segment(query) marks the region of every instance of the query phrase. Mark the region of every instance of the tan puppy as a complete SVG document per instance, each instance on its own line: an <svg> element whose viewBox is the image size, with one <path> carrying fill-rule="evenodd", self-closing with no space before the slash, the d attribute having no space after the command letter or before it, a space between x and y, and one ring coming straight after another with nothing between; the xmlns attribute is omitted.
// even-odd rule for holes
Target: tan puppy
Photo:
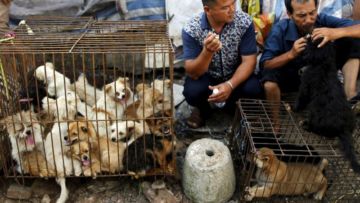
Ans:
<svg viewBox="0 0 360 203"><path fill-rule="evenodd" d="M100 165L99 153L95 153L99 151L93 149L88 141L80 141L78 142L73 144L67 152L67 156L70 156L80 161L84 176L93 176L94 178L101 172Z"/></svg>
<svg viewBox="0 0 360 203"><path fill-rule="evenodd" d="M278 160L272 149L266 148L261 148L256 153L254 162L255 161L257 166L256 177L258 184L249 188L248 186L245 190L249 193L245 195L245 200L250 201L255 197L270 197L273 195L308 195L314 193L314 197L317 201L322 199L327 189L327 180L322 172L329 162L325 159L322 160L319 165L315 165L304 163L286 163Z"/></svg>
<svg viewBox="0 0 360 203"><path fill-rule="evenodd" d="M87 142L91 139L91 144L90 146L91 150L98 158L100 160L101 170L102 171L113 173L121 171L123 168L123 164L122 159L123 161L124 152L127 146L131 144L134 141L129 141L128 144L121 142L113 142L105 137L98 137L95 130L94 126L92 122L88 122L84 121L78 121L71 124L76 128L72 128L71 133L69 130L69 136L70 136L69 140L73 140L68 142L73 143L71 147L74 145L78 145L78 143L74 143L74 139L78 142L86 141ZM77 127L77 126L79 126L79 132Z"/></svg>
<svg viewBox="0 0 360 203"><path fill-rule="evenodd" d="M70 122L69 125L68 132L66 136L64 136L64 140L66 144L66 145L70 145L78 141L88 141L91 143L95 142L97 137L96 132L92 123L93 122L88 121L84 118L79 117L76 121Z"/></svg>
<svg viewBox="0 0 360 203"><path fill-rule="evenodd" d="M123 170L124 167L123 162L124 152L128 145L130 145L133 141L127 144L123 142L113 142L106 138L102 137L99 138L98 146L99 152L94 152L100 154L101 168L101 170L112 173L115 173Z"/></svg>
<svg viewBox="0 0 360 203"><path fill-rule="evenodd" d="M35 151L28 152L24 152L21 157L22 159L22 166L24 174L29 174L33 176L47 177L54 176L55 176L55 172L53 168L49 164L47 165L44 155L39 151L37 150L33 150Z"/></svg>
<svg viewBox="0 0 360 203"><path fill-rule="evenodd" d="M165 101L164 98L163 94L161 94L161 92L155 88L149 87L149 85L142 83L141 83L136 86L136 91L137 91L140 102L136 112L137 118L141 119L146 118L159 112L160 111L168 109L172 108L170 103Z"/></svg>

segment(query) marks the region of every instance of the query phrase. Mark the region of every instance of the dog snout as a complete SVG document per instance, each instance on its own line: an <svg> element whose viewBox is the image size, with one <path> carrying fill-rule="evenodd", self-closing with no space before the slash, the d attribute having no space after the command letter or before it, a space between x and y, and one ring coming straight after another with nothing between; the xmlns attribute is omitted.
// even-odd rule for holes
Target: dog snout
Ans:
<svg viewBox="0 0 360 203"><path fill-rule="evenodd" d="M64 140L67 141L68 141L68 136L64 136Z"/></svg>
<svg viewBox="0 0 360 203"><path fill-rule="evenodd" d="M170 133L170 129L168 125L162 125L161 128L161 132L165 134L169 134Z"/></svg>
<svg viewBox="0 0 360 203"><path fill-rule="evenodd" d="M26 135L31 135L31 130L28 130L24 133L26 133Z"/></svg>
<svg viewBox="0 0 360 203"><path fill-rule="evenodd" d="M86 161L89 159L87 155L83 155L83 160Z"/></svg>
<svg viewBox="0 0 360 203"><path fill-rule="evenodd" d="M112 142L116 142L116 139L117 138L113 137L111 138Z"/></svg>

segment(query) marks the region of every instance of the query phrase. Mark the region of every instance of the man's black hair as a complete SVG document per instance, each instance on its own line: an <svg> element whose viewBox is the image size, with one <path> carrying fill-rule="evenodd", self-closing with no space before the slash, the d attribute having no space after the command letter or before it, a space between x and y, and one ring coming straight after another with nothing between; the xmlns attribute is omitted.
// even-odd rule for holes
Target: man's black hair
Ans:
<svg viewBox="0 0 360 203"><path fill-rule="evenodd" d="M216 4L217 2L217 0L202 0L203 6L207 6L210 7Z"/></svg>
<svg viewBox="0 0 360 203"><path fill-rule="evenodd" d="M293 13L293 9L291 4L293 0L285 0L285 4L287 11L291 14ZM310 0L294 0L297 1L298 3L302 3L310 1L312 0ZM316 8L318 5L318 0L314 0Z"/></svg>

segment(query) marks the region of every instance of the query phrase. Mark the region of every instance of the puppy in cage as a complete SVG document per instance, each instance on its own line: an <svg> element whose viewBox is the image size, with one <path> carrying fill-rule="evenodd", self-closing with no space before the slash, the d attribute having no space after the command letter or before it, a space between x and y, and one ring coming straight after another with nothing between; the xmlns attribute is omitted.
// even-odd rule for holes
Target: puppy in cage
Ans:
<svg viewBox="0 0 360 203"><path fill-rule="evenodd" d="M170 109L163 111L161 111L146 119L146 123L148 124L150 132L154 135L157 136L170 136L172 132L171 131L172 121L171 119L172 113Z"/></svg>
<svg viewBox="0 0 360 203"><path fill-rule="evenodd" d="M19 96L20 109L24 111L31 110L39 114L42 110L42 99L47 96L49 96L46 89L46 85L41 81L34 77L36 69L31 69L33 70L28 71L25 79L23 87L19 91Z"/></svg>
<svg viewBox="0 0 360 203"><path fill-rule="evenodd" d="M121 121L115 122L110 126L110 130L111 132L110 137L111 141L115 142L123 140L126 138L128 140L135 140L143 136L151 133L149 128L146 122L144 122L141 120L136 120L134 121Z"/></svg>
<svg viewBox="0 0 360 203"><path fill-rule="evenodd" d="M301 79L301 83L298 95L294 107L294 111L308 110L306 119L301 125L308 131L313 132L322 136L330 138L339 137L340 141L343 146L343 150L346 158L350 161L352 167L355 172L360 173L360 165L357 159L352 135L356 125L355 115L352 111L349 103L347 102L344 90L337 76L337 71L335 59L335 51L333 43L328 43L320 48L317 46L321 43L322 38L313 41L309 37L304 54L304 58L308 64L308 68L303 72Z"/></svg>
<svg viewBox="0 0 360 203"><path fill-rule="evenodd" d="M109 84L105 85L103 94L92 108L89 116L86 117L93 120L94 125L97 132L101 137L109 135L108 134L111 124L110 120L122 119L126 106L133 104L133 93L130 88L129 79L126 77L119 77L117 80Z"/></svg>
<svg viewBox="0 0 360 203"><path fill-rule="evenodd" d="M11 152L12 158L17 162L16 171L20 173L25 173L30 170L24 170L24 167L29 169L32 165L34 169L36 167L31 164L34 162L29 163L28 167L23 165L26 160L24 156L25 153L34 152L38 150L43 150L43 140L42 136L43 132L43 128L37 118L37 113L30 111L22 111L10 116L9 116L2 120L6 128L11 145ZM29 158L33 155L28 155Z"/></svg>
<svg viewBox="0 0 360 203"><path fill-rule="evenodd" d="M319 164L315 165L304 163L286 163L278 159L275 154L274 151L265 147L259 149L256 153L253 160L257 166L256 177L257 184L251 187L245 188L245 195L244 197L246 201L251 201L253 198L258 197L268 198L274 195L303 195L307 196L314 193L314 200L322 200L327 189L327 180L322 171L328 166L328 159L323 159Z"/></svg>
<svg viewBox="0 0 360 203"><path fill-rule="evenodd" d="M97 135L94 127L92 123L93 122L87 121L85 117L77 117L77 119L69 123L68 131L64 138L65 143L70 146L71 145L79 141L89 141L91 145L94 145L97 140Z"/></svg>
<svg viewBox="0 0 360 203"><path fill-rule="evenodd" d="M90 145L91 153L95 153L95 159L100 160L101 166L101 171L113 173L119 172L123 170L123 162L122 162L126 148L132 144L136 140L132 139L126 142L119 141L115 142L112 141L106 137L101 137L97 135L95 128L92 122L81 119L79 120L75 120L68 125L72 127L68 131L68 136L67 140L72 140L71 142L67 141L67 143L71 143L70 147L73 149L67 152L78 160L83 159L80 155L80 146L73 146L75 145L79 145L80 142L86 142ZM89 163L81 161L83 168L89 167L83 165ZM90 162L96 161L91 159Z"/></svg>
<svg viewBox="0 0 360 203"><path fill-rule="evenodd" d="M46 85L47 92L50 96L55 97L59 97L65 94L67 90L72 90L73 88L71 84L70 79L63 74L55 70L54 64L50 62L46 62L45 64L40 66L36 68L35 73L34 73L36 78L41 81Z"/></svg>
<svg viewBox="0 0 360 203"><path fill-rule="evenodd" d="M171 100L167 100L163 99L165 98L161 91L156 88L146 84L142 83L141 83L136 86L136 91L138 95L139 101L138 108L137 106L136 113L136 117L140 119L147 118L150 116L155 114L161 111L167 110L172 108L171 105Z"/></svg>
<svg viewBox="0 0 360 203"><path fill-rule="evenodd" d="M94 106L96 104L97 100L96 98L99 98L102 94L103 96L103 87L97 88L97 87L90 84L87 78L85 73L81 73L74 85L74 88L79 96L86 104L90 106ZM99 79L99 77L97 77L96 80L97 82Z"/></svg>
<svg viewBox="0 0 360 203"><path fill-rule="evenodd" d="M82 163L81 164L81 165L84 176L91 176L95 179L97 175L101 172L101 164L100 162L99 151L93 148L97 146L98 145L91 144L90 141L84 140L72 144L69 150L65 152L67 156L72 157ZM103 171L105 170L104 168Z"/></svg>

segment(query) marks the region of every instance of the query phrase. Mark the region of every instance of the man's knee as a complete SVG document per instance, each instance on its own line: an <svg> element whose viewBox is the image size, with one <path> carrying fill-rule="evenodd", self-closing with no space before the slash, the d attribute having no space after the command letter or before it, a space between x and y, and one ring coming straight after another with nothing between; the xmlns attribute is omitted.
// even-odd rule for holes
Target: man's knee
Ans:
<svg viewBox="0 0 360 203"><path fill-rule="evenodd" d="M186 81L184 85L184 87L183 94L187 102L191 105L195 105L203 100L206 100L209 94L210 94L210 90L208 89L208 85L210 84L204 84L196 82Z"/></svg>
<svg viewBox="0 0 360 203"><path fill-rule="evenodd" d="M279 85L275 82L270 81L266 81L265 83L264 81L264 87L265 93L274 93L278 91L279 91Z"/></svg>

